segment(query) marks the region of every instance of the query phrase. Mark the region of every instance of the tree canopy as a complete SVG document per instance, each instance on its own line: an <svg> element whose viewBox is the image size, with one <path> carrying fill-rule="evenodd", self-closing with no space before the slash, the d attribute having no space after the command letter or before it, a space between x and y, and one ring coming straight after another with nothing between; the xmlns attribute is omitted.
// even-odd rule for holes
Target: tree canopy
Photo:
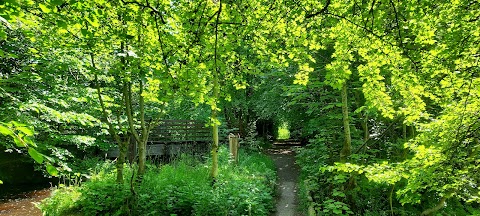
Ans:
<svg viewBox="0 0 480 216"><path fill-rule="evenodd" d="M292 136L310 143L299 157L300 164L311 182L318 211L328 212L333 209L328 200L344 203L348 207L341 212L362 211L352 202L357 184L363 188L376 184L391 187L389 208L393 212L392 193L401 205L415 205L426 202L420 213L427 215L439 210L448 199L463 202L478 202L480 130L480 71L479 67L480 5L477 1L415 1L371 0L361 1L223 0L201 1L173 0L67 0L8 0L0 3L0 82L1 118L0 131L5 137L4 147L23 149L39 164L44 164L50 174L69 170L67 161L75 157L67 150L72 146L82 150L108 149L117 144L121 153L117 165L117 179L120 183L127 144L133 139L139 144L139 175L145 173L146 147L150 131L162 119L179 111L177 105L190 106L203 111L213 129L212 178L218 175L216 154L219 143L219 124L239 128L243 136L260 120L269 120L278 125L288 123ZM330 191L321 190L326 184L335 185ZM318 163L309 162L309 157L314 158Z"/></svg>

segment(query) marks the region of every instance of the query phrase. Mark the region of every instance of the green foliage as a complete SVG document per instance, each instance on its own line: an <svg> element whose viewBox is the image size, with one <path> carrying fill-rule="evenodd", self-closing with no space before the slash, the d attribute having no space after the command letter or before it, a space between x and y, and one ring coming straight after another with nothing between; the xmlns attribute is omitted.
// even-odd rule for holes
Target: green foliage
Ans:
<svg viewBox="0 0 480 216"><path fill-rule="evenodd" d="M36 205L37 207L41 209L44 215L75 215L78 211L78 202L81 196L80 188L76 187L62 187L53 191L51 197L46 199L42 202Z"/></svg>
<svg viewBox="0 0 480 216"><path fill-rule="evenodd" d="M129 200L131 200L131 193L127 184L122 185L115 182L116 178L115 175L109 175L97 178L103 178L100 180L95 180L96 176L92 176L92 180L84 184L79 190L81 194L81 198L75 203L83 214L88 215L128 215L128 211L127 207L129 206Z"/></svg>
<svg viewBox="0 0 480 216"><path fill-rule="evenodd" d="M55 161L47 156L37 151L36 148L39 146L33 141L33 137L35 133L33 129L25 124L19 123L15 121L12 121L8 123L4 123L0 122L0 133L5 136L9 136L14 142L17 148L23 148L27 149L28 155L38 163L38 164L46 166L46 171L52 176L57 176L58 174L57 168L51 164Z"/></svg>
<svg viewBox="0 0 480 216"><path fill-rule="evenodd" d="M323 203L322 208L324 210L320 211L327 215L352 215L353 213L345 203L333 200L334 199L328 199ZM337 196L340 194L336 194ZM343 196L345 196L344 193Z"/></svg>
<svg viewBox="0 0 480 216"><path fill-rule="evenodd" d="M277 139L289 139L290 137L290 132L288 126L288 124L287 123L283 123L282 125L278 127L278 132Z"/></svg>
<svg viewBox="0 0 480 216"><path fill-rule="evenodd" d="M7 40L0 40L0 49L10 52L8 56L1 56L0 91L0 98L3 102L0 107L2 121L11 123L2 124L1 131L6 131L6 127L16 131L21 137L9 139L0 138L7 149L7 152L17 151L22 152L36 161L36 169L45 165L47 169L41 168L47 176L65 174L69 173L75 157L82 157L86 154L92 154L100 148L105 150L109 148L110 143L104 139L107 131L102 131L100 121L94 117L99 112L95 110L96 103L92 103L92 94L85 88L86 84L85 80L80 79L79 73L82 69L79 59L73 56L66 56L58 50L51 50L48 55L41 56L28 51L34 49L41 52L42 48L39 42L29 38L31 35L27 30L14 27L5 31L7 35ZM22 122L25 126L17 127L11 122ZM66 73L73 75L67 77Z"/></svg>
<svg viewBox="0 0 480 216"><path fill-rule="evenodd" d="M0 132L8 137L4 143L11 148L24 149L36 162L47 163L47 172L56 173L48 163L59 164L59 173L71 173L69 163L94 154L99 149L109 149L112 135L119 144L120 137L139 128L145 129L144 117L151 119L167 116L172 118L185 117L185 110L191 111L196 118L208 119L209 110L225 112L225 133L237 127L249 148L256 149L261 145L254 140L255 123L263 120L276 123L289 122L290 136L312 142L298 157L320 212L347 213L345 207L358 214L393 211L398 214L417 214L437 206L462 206L466 209L478 204L479 165L479 75L480 5L474 1L391 1L383 0L353 1L294 1L290 0L200 1L69 1L47 0L40 3L31 0L19 1L0 2L0 116L3 122L22 122L35 128L35 143L26 127L0 126ZM340 147L347 137L343 134L340 107L348 106L353 152L344 164L337 164ZM348 104L341 104L338 91L344 83L348 83ZM390 186L389 205L385 205L385 196L371 191L386 191ZM354 202L356 198L363 200L378 200L376 205ZM130 198L126 198L115 203L130 202ZM187 194L182 199L189 200L193 194ZM97 102L103 96L104 106ZM458 208L448 210L465 213ZM42 154L54 156L50 160ZM218 119L214 116L211 121L217 123Z"/></svg>
<svg viewBox="0 0 480 216"><path fill-rule="evenodd" d="M130 214L141 215L253 215L268 215L271 210L274 201L273 197L276 178L273 161L266 156L258 153L250 153L240 152L240 164L236 166L229 162L228 151L222 147L219 152L220 164L220 172L216 182L212 187L207 163L201 163L195 159L186 156L173 163L159 166L151 165L140 184L135 186L135 196L131 193L129 179L122 184L115 184L116 177L113 164L107 163L95 169L89 181L83 183L79 186L60 187L52 196L39 205L45 215L68 215L73 212L78 211L88 215L126 215ZM127 176L131 176L134 169L125 166Z"/></svg>

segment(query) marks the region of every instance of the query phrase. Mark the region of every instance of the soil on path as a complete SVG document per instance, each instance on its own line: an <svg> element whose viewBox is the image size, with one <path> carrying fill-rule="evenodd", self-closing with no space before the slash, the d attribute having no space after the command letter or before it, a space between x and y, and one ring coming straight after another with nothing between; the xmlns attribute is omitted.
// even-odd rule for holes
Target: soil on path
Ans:
<svg viewBox="0 0 480 216"><path fill-rule="evenodd" d="M277 169L278 179L277 195L276 212L271 215L282 216L303 216L298 209L298 201L297 196L298 186L297 184L300 171L299 167L295 163L295 155L294 151L290 148L283 148L279 149L272 149L268 151L270 155L274 161Z"/></svg>
<svg viewBox="0 0 480 216"><path fill-rule="evenodd" d="M42 190L36 190L31 192L19 194L17 198L11 199L0 199L0 216L42 216L41 210L34 206L34 202L39 202L46 198L50 196L52 190L48 189L44 189Z"/></svg>

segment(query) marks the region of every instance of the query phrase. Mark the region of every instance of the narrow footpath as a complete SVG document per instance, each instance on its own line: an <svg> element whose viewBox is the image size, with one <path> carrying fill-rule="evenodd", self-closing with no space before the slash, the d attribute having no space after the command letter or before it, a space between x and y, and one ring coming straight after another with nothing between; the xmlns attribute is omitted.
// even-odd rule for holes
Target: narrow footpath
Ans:
<svg viewBox="0 0 480 216"><path fill-rule="evenodd" d="M270 155L274 161L277 169L278 179L277 195L276 212L271 215L280 216L303 216L298 209L298 198L297 200L298 187L297 185L300 171L299 167L295 163L295 154L291 147L282 147L278 146L280 147L275 147L269 150Z"/></svg>
<svg viewBox="0 0 480 216"><path fill-rule="evenodd" d="M12 199L0 199L0 216L42 216L41 210L37 208L34 203L39 202L46 198L50 196L51 192L51 189L43 189L41 190L36 190L29 192L20 194L16 197Z"/></svg>

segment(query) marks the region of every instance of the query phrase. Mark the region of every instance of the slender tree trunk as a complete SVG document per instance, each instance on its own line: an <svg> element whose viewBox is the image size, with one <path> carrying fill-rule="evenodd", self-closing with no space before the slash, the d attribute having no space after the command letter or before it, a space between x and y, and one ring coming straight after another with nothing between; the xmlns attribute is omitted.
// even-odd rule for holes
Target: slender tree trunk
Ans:
<svg viewBox="0 0 480 216"><path fill-rule="evenodd" d="M391 215L394 216L393 203L393 194L395 186L395 185L396 184L392 185L392 188L389 195L389 204L391 212Z"/></svg>
<svg viewBox="0 0 480 216"><path fill-rule="evenodd" d="M445 203L447 198L445 197L446 196L442 197L437 205L432 208L424 210L421 214L423 216L430 215L439 210L445 206Z"/></svg>
<svg viewBox="0 0 480 216"><path fill-rule="evenodd" d="M115 130L112 124L108 119L108 115L102 98L100 88L98 84L98 80L97 75L95 75L95 79L97 82L97 94L102 108L102 112L104 116L104 118L109 128L109 132L116 142L119 149L119 156L117 157L116 166L117 171L116 182L120 184L121 183L123 183L123 167L125 162L125 158L127 153L127 149L126 147L128 144L122 141L120 137L116 131Z"/></svg>
<svg viewBox="0 0 480 216"><path fill-rule="evenodd" d="M144 89L144 79L146 75L139 64L138 66L140 78L139 79L139 102L140 122L141 132L140 136L139 151L139 161L138 174L140 178L145 174L146 168L146 150L149 134L151 129L150 125L147 126L145 119L145 100L143 95ZM139 46L143 46L146 44L142 44L142 40L141 35L143 34L138 34L138 42ZM138 27L137 32L143 33L143 29L140 24ZM142 16L138 16L139 19L142 19Z"/></svg>
<svg viewBox="0 0 480 216"><path fill-rule="evenodd" d="M343 84L341 91L342 103L342 110L344 130L344 135L345 139L343 147L341 151L340 152L340 162L346 162L351 153L352 146L351 145L351 137L349 119L348 107L347 88L347 82L346 80ZM351 190L355 188L356 186L356 178L355 180L356 173L352 173L349 178L348 182L347 182L345 190ZM347 195L347 199L351 204L352 202L352 209L356 208L353 201L353 196L351 195Z"/></svg>
<svg viewBox="0 0 480 216"><path fill-rule="evenodd" d="M146 161L146 146L148 139L148 133L145 120L144 99L143 95L142 97L144 85L142 80L140 78L139 102L140 115L141 131L142 129L141 139L141 143L139 143L139 160L138 175L142 177L145 173Z"/></svg>
<svg viewBox="0 0 480 216"><path fill-rule="evenodd" d="M367 142L369 139L370 133L369 135L368 120L368 114L365 114L364 120L362 124L362 126L364 130L364 142Z"/></svg>
<svg viewBox="0 0 480 216"><path fill-rule="evenodd" d="M213 89L214 104L212 106L212 111L211 118L213 122L213 134L212 157L212 165L211 174L212 182L214 183L218 174L218 149L219 143L217 117L217 108L219 96L219 91L220 91L218 82L219 72L219 68L217 64L217 60L218 32L218 24L220 16L222 9L222 4L221 0L219 2L220 5L217 14L215 28L215 42L214 61L215 65Z"/></svg>
<svg viewBox="0 0 480 216"><path fill-rule="evenodd" d="M121 183L123 182L123 178L124 164L126 160L127 153L128 147L128 141L122 141L118 144L119 148L119 155L117 159L116 165L117 173L117 180L116 178L117 183Z"/></svg>
<svg viewBox="0 0 480 216"><path fill-rule="evenodd" d="M342 111L343 119L344 131L345 139L343 147L340 153L340 161L342 162L346 162L347 158L351 153L351 137L349 121L348 107L347 100L347 85L346 81L345 81L342 87L341 93L342 101Z"/></svg>
<svg viewBox="0 0 480 216"><path fill-rule="evenodd" d="M410 137L413 138L415 137L415 126L412 124L410 128L411 129L411 133Z"/></svg>
<svg viewBox="0 0 480 216"><path fill-rule="evenodd" d="M139 156L139 168L141 163L140 159L140 155L143 148L143 141L135 129L132 110L132 100L131 83L129 82L125 82L123 88L123 94L125 101L125 105L130 132L133 136L138 146Z"/></svg>
<svg viewBox="0 0 480 216"><path fill-rule="evenodd" d="M138 148L139 161L138 166L138 176L141 177L145 174L146 168L146 146L147 142L145 141L141 141L143 142L139 143Z"/></svg>
<svg viewBox="0 0 480 216"><path fill-rule="evenodd" d="M214 182L218 174L218 149L219 143L218 130L218 126L216 122L217 120L217 112L216 110L212 110L212 117L211 115L213 122L213 136L212 155L212 163L211 176L213 180Z"/></svg>
<svg viewBox="0 0 480 216"><path fill-rule="evenodd" d="M122 183L123 181L123 167L125 160L126 150L123 146L123 143L120 137L116 131L114 126L113 125L109 120L108 115L101 93L100 85L98 80L98 76L95 71L94 80L95 78L95 86L97 93L98 99L101 106L102 112L103 117L105 122L108 126L108 130L110 134L113 138L117 144L119 149L119 156L117 159L116 165L117 171L116 182L118 183ZM95 64L93 52L91 52L90 55L92 67L96 71L96 66Z"/></svg>
<svg viewBox="0 0 480 216"><path fill-rule="evenodd" d="M242 136L240 137L245 137L246 133L245 128L245 114L244 110L240 110L238 125L239 129L239 134Z"/></svg>

